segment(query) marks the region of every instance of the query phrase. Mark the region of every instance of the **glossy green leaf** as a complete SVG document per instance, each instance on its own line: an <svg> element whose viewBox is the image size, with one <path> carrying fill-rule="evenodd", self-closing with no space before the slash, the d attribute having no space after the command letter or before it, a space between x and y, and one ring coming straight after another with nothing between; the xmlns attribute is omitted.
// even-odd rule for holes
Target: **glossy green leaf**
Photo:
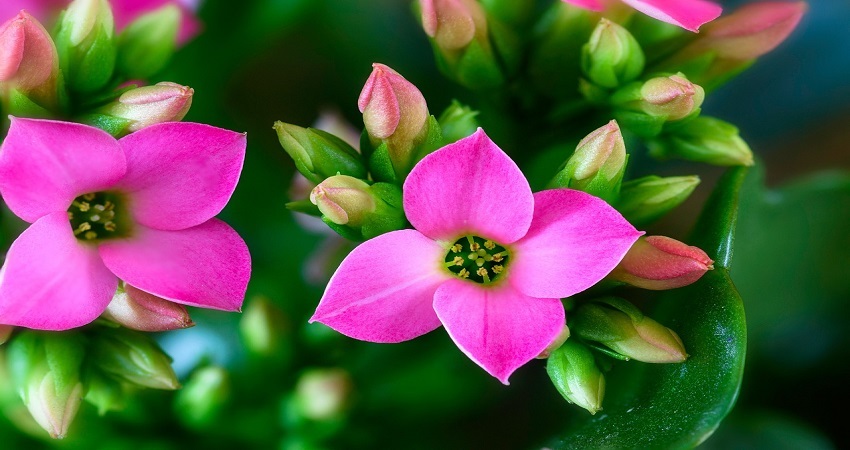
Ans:
<svg viewBox="0 0 850 450"><path fill-rule="evenodd" d="M742 378L746 345L746 330L743 303L728 274L738 210L740 190L748 172L746 168L734 168L727 172L706 205L690 243L701 247L716 260L715 269L691 286L657 294L644 306L646 314L679 333L690 356L683 364L647 364L636 362L619 362L606 377L608 389L602 410L593 416L578 412L558 442L554 443L554 448L689 448L697 445L710 436L735 403Z"/></svg>

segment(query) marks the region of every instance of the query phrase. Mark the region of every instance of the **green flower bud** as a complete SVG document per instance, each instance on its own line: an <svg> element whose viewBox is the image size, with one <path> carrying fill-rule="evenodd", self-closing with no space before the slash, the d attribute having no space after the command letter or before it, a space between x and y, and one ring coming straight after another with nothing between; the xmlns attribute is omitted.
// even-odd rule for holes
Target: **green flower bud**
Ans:
<svg viewBox="0 0 850 450"><path fill-rule="evenodd" d="M464 105L455 100L453 100L451 105L441 114L438 120L441 128L443 143L447 144L455 142L474 133L480 126L476 118L479 113Z"/></svg>
<svg viewBox="0 0 850 450"><path fill-rule="evenodd" d="M623 27L606 19L601 19L582 51L581 67L588 79L595 84L607 88L614 88L637 78L643 71L645 59L642 49L633 36Z"/></svg>
<svg viewBox="0 0 850 450"><path fill-rule="evenodd" d="M37 423L54 438L59 439L64 438L77 412L83 396L83 386L80 379L80 370L85 354L85 341L82 335L74 332L56 333L45 333L26 330L19 332L7 348L7 361L12 380L23 401Z"/></svg>
<svg viewBox="0 0 850 450"><path fill-rule="evenodd" d="M331 368L329 369L310 369L301 374L295 388L295 403L301 415L309 419L318 421L331 420L339 417L347 408L353 387L353 383L348 372L340 368Z"/></svg>
<svg viewBox="0 0 850 450"><path fill-rule="evenodd" d="M165 67L176 49L178 32L180 24L181 13L178 7L172 3L139 17L124 29L118 38L118 51L117 67L120 72L128 78L148 78L155 74Z"/></svg>
<svg viewBox="0 0 850 450"><path fill-rule="evenodd" d="M229 375L224 368L211 366L199 369L192 374L183 388L177 394L174 405L177 413L183 422L190 426L200 428L211 424L220 414L230 398L231 392Z"/></svg>
<svg viewBox="0 0 850 450"><path fill-rule="evenodd" d="M746 142L740 136L736 127L719 119L708 117L699 117L664 129L665 133L647 143L650 150L650 154L659 158L669 158L673 157L723 166L742 165L748 166L753 164L753 154Z"/></svg>
<svg viewBox="0 0 850 450"><path fill-rule="evenodd" d="M290 324L282 310L272 303L268 298L261 296L253 297L247 304L239 323L240 333L246 348L252 352L265 357L276 357L291 353L291 349L287 345L288 341L287 336L290 331Z"/></svg>
<svg viewBox="0 0 850 450"><path fill-rule="evenodd" d="M67 84L71 90L86 93L94 92L104 87L111 80L115 67L117 49L114 34L115 29L112 11L107 0L74 0L67 9L61 19L55 40L61 69L65 75Z"/></svg>
<svg viewBox="0 0 850 450"><path fill-rule="evenodd" d="M562 346L553 352L548 358L546 366L547 372L555 387L566 400L581 407L594 414L601 409L605 390L605 380L603 374L597 366L592 353L586 346L574 339L567 339Z"/></svg>
<svg viewBox="0 0 850 450"><path fill-rule="evenodd" d="M158 123L180 121L188 112L191 106L194 90L188 87L169 82L161 82L151 86L145 86L128 90L119 96L117 100L98 109L98 113L126 120L127 126L118 136L139 130Z"/></svg>
<svg viewBox="0 0 850 450"><path fill-rule="evenodd" d="M327 132L312 128L304 128L278 121L274 124L281 146L293 159L299 172L312 182L319 183L329 177L339 174L359 178L366 178L367 173L360 154L350 145L341 139Z"/></svg>
<svg viewBox="0 0 850 450"><path fill-rule="evenodd" d="M554 188L565 187L584 191L604 199L609 200L617 196L626 166L627 156L622 135L616 121L612 121L591 133L579 143L574 153L567 161L564 167L555 177L549 185Z"/></svg>
<svg viewBox="0 0 850 450"><path fill-rule="evenodd" d="M683 362L687 357L682 341L676 333L643 314L629 302L619 298L609 297L582 305L571 315L570 328L574 334L585 340L598 342L628 358L650 363L666 363Z"/></svg>
<svg viewBox="0 0 850 450"><path fill-rule="evenodd" d="M158 389L173 390L179 387L177 378L171 366L171 360L162 350L147 334L122 328L105 328L94 337L92 344L92 360L97 369L110 376L137 386Z"/></svg>
<svg viewBox="0 0 850 450"><path fill-rule="evenodd" d="M327 179L314 188L310 195L310 201L318 207L326 224L343 236L354 240L369 239L386 232L404 228L407 224L401 200L401 191L398 186L387 183L377 183L370 185L362 180L344 175L336 175Z"/></svg>
<svg viewBox="0 0 850 450"><path fill-rule="evenodd" d="M691 82L680 73L675 75L653 78L643 83L633 83L617 91L611 98L611 102L619 109L638 111L653 117L659 117L667 121L676 121L697 113L704 100L705 93L702 87Z"/></svg>
<svg viewBox="0 0 850 450"><path fill-rule="evenodd" d="M648 176L622 183L618 201L615 206L627 220L635 226L639 228L651 223L682 203L687 199L700 182L699 176L664 177Z"/></svg>

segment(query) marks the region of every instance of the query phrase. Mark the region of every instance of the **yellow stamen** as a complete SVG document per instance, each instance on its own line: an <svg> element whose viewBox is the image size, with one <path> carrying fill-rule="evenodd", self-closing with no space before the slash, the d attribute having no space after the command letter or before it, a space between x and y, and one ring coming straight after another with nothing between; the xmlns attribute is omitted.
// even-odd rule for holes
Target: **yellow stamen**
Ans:
<svg viewBox="0 0 850 450"><path fill-rule="evenodd" d="M115 223L110 221L111 222L106 222L103 226L106 231L112 232L116 231L117 227Z"/></svg>
<svg viewBox="0 0 850 450"><path fill-rule="evenodd" d="M74 232L74 235L78 235L81 233L91 230L91 224L87 222L82 222L77 228Z"/></svg>
<svg viewBox="0 0 850 450"><path fill-rule="evenodd" d="M480 248L480 244L479 244L476 242L472 242L470 245L470 249L475 252L477 252Z"/></svg>
<svg viewBox="0 0 850 450"><path fill-rule="evenodd" d="M489 240L488 240L484 242L485 249L486 247L489 251L490 250L494 249L496 245L495 244L493 241Z"/></svg>
<svg viewBox="0 0 850 450"><path fill-rule="evenodd" d="M502 272L504 268L502 265L494 265L492 268L493 272L496 274L498 274Z"/></svg>
<svg viewBox="0 0 850 450"><path fill-rule="evenodd" d="M91 201L95 199L95 194L93 193L88 193L84 195L83 194L83 198L88 201Z"/></svg>
<svg viewBox="0 0 850 450"><path fill-rule="evenodd" d="M459 277L463 278L467 278L470 276L470 272L466 269L464 267L458 274Z"/></svg>
<svg viewBox="0 0 850 450"><path fill-rule="evenodd" d="M463 249L462 245L458 244L454 244L451 248L451 251L454 253L459 253Z"/></svg>
<svg viewBox="0 0 850 450"><path fill-rule="evenodd" d="M492 256L492 260L495 262L501 262L503 259L503 257L501 253L497 254Z"/></svg>

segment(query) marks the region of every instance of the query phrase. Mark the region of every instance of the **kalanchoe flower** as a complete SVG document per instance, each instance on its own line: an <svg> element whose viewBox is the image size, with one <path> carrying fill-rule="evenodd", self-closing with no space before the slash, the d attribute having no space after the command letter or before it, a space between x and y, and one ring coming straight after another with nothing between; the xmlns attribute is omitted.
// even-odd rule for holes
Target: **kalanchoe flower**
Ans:
<svg viewBox="0 0 850 450"><path fill-rule="evenodd" d="M52 109L58 105L57 86L61 78L57 51L51 37L41 24L26 12L22 11L16 16L0 26L0 96L7 98L10 90L19 91L43 108Z"/></svg>
<svg viewBox="0 0 850 450"><path fill-rule="evenodd" d="M126 120L126 127L121 134L134 132L155 124L165 122L175 122L183 119L191 107L194 90L188 87L169 82L161 82L151 86L145 86L129 90L121 95L117 100L100 108L98 112L106 115Z"/></svg>
<svg viewBox="0 0 850 450"><path fill-rule="evenodd" d="M612 279L645 289L658 290L673 289L694 283L706 272L713 269L713 262L704 251L671 238L662 236L651 236L638 239L620 263L608 277Z"/></svg>
<svg viewBox="0 0 850 450"><path fill-rule="evenodd" d="M190 327L194 325L185 306L165 300L125 284L119 288L102 316L121 325L134 330L154 332L171 330Z"/></svg>
<svg viewBox="0 0 850 450"><path fill-rule="evenodd" d="M311 321L321 322L355 339L387 343L409 340L443 326L460 349L476 363L505 384L513 371L543 352L561 333L565 324L564 309L559 299L581 292L598 282L618 263L640 234L604 201L585 193L568 189L554 189L533 194L520 169L479 129L476 133L426 156L416 165L404 183L404 212L415 229L389 232L363 243L348 255L333 276Z"/></svg>
<svg viewBox="0 0 850 450"><path fill-rule="evenodd" d="M700 26L717 18L722 12L720 5L704 0L622 0L622 2L645 14L658 20L679 26L690 31L697 32ZM603 11L606 5L604 0L562 0L565 2L583 8L595 11Z"/></svg>
<svg viewBox="0 0 850 450"><path fill-rule="evenodd" d="M46 330L62 330L82 326L97 318L109 305L120 279L139 290L182 304L232 311L241 307L250 273L250 258L247 247L237 233L225 223L213 218L227 203L237 183L244 158L246 140L245 135L201 124L168 123L151 126L118 141L99 129L73 123L15 118L0 151L0 193L11 211L32 225L12 243L0 274L0 323Z"/></svg>

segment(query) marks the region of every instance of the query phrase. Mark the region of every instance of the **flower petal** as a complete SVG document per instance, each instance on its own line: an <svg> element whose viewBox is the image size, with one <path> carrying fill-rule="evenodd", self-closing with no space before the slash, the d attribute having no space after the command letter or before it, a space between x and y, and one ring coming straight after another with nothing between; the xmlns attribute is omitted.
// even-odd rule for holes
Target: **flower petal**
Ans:
<svg viewBox="0 0 850 450"><path fill-rule="evenodd" d="M595 11L602 11L605 7L603 3L598 0L563 0L564 2L581 8L590 10Z"/></svg>
<svg viewBox="0 0 850 450"><path fill-rule="evenodd" d="M434 309L452 339L461 350L477 364L505 384L509 384L507 379L515 370L543 352L552 341L558 337L565 325L564 307L558 299L530 297L517 290L508 283L503 283L499 286L485 288L472 282L457 279L453 279L440 286L434 295Z"/></svg>
<svg viewBox="0 0 850 450"><path fill-rule="evenodd" d="M103 264L95 246L85 245L75 238L65 212L56 212L40 218L20 235L12 244L7 255L5 264L0 272L0 323L44 330L64 330L82 326L93 321L105 310L117 288L117 279Z"/></svg>
<svg viewBox="0 0 850 450"><path fill-rule="evenodd" d="M182 304L231 311L240 310L245 294L251 270L250 257L247 246L235 230L220 220L212 219L200 225L179 231L162 231L136 225L133 238L105 242L100 245L100 253L107 267L128 284L156 296Z"/></svg>
<svg viewBox="0 0 850 450"><path fill-rule="evenodd" d="M722 11L722 7L715 3L703 0L621 0L626 4L645 14L658 20L679 26L690 31L697 32L700 26L719 17Z"/></svg>
<svg viewBox="0 0 850 450"><path fill-rule="evenodd" d="M518 289L529 296L564 298L582 291L594 285L615 268L632 245L644 233L637 230L614 209L602 200L586 193L569 189L554 189L535 193L535 212L531 227L525 237L515 244L511 263L507 269L508 280Z"/></svg>
<svg viewBox="0 0 850 450"><path fill-rule="evenodd" d="M309 322L318 321L350 337L370 342L393 343L409 340L436 329L441 324L432 308L433 296L436 289L451 276L439 266L446 252L437 243L414 230L398 230L378 236L359 245L345 259L332 277L314 315Z"/></svg>
<svg viewBox="0 0 850 450"><path fill-rule="evenodd" d="M188 123L164 123L148 127L124 137L119 141L127 157L127 173L119 186L132 197L129 207L136 220L143 225L160 230L180 230L204 223L220 212L229 200L237 184L245 156L246 138L244 134L202 124Z"/></svg>
<svg viewBox="0 0 850 450"><path fill-rule="evenodd" d="M446 146L425 157L413 169L405 181L403 188L404 209L408 219L416 229L435 240L454 240L468 233L491 239L501 244L509 244L521 238L528 229L533 212L533 197L529 184L515 163L479 128L473 135Z"/></svg>
<svg viewBox="0 0 850 450"><path fill-rule="evenodd" d="M47 214L67 210L75 197L84 194L108 189L122 177L126 170L125 157L116 140L107 133L96 128L75 123L17 118L13 117L9 132L0 149L0 192L10 209L19 217L31 223Z"/></svg>

